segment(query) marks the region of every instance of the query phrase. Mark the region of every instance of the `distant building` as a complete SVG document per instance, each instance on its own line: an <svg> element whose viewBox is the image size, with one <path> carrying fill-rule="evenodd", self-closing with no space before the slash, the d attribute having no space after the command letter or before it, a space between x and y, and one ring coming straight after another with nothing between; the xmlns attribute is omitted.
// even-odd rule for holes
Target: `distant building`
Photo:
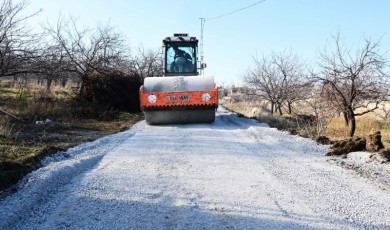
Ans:
<svg viewBox="0 0 390 230"><path fill-rule="evenodd" d="M234 85L230 85L230 86L224 89L223 93L224 97L222 97L226 100L229 100L234 102L243 101L248 101L256 99L257 97L255 94L256 91L257 90L246 87L237 87Z"/></svg>

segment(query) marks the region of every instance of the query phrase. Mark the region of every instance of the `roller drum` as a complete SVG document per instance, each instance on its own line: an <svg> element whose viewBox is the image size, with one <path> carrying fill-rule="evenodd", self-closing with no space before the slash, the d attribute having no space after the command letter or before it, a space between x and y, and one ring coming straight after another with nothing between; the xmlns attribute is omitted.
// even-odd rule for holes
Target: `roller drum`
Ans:
<svg viewBox="0 0 390 230"><path fill-rule="evenodd" d="M215 83L213 76L176 76L174 77L151 77L145 78L144 85L144 89L148 92L178 92L199 91L204 91L209 90L213 88Z"/></svg>
<svg viewBox="0 0 390 230"><path fill-rule="evenodd" d="M145 92L179 92L202 91L207 91L213 89L215 84L213 76L177 76L173 77L153 77L145 78L144 85ZM146 122L151 125L168 124L177 124L200 123L212 123L215 119L215 108L203 109L196 109L184 107L183 108L171 110L152 110L144 111Z"/></svg>

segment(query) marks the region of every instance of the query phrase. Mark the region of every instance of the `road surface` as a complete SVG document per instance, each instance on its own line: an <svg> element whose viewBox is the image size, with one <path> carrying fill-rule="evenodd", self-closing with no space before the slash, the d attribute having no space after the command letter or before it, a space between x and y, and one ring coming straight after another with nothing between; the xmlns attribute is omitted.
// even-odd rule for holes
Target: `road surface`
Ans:
<svg viewBox="0 0 390 230"><path fill-rule="evenodd" d="M242 118L220 109L214 124L148 126L144 121L135 125L131 130L103 138L91 143L81 145L47 159L43 162L46 166L32 173L21 181L19 191L0 202L0 229L390 229L390 192L341 167L329 163L325 155L327 146L318 146L309 139L290 135L249 119Z"/></svg>

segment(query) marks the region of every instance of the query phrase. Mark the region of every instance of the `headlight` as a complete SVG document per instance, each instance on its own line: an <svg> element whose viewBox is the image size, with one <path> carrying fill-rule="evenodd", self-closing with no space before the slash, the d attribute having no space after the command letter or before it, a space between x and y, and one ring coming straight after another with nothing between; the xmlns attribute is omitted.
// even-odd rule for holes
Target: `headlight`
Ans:
<svg viewBox="0 0 390 230"><path fill-rule="evenodd" d="M211 98L211 96L207 93L206 93L202 95L202 100L205 101L209 101Z"/></svg>
<svg viewBox="0 0 390 230"><path fill-rule="evenodd" d="M155 103L157 99L158 98L154 95L149 95L148 98L148 102L151 103Z"/></svg>

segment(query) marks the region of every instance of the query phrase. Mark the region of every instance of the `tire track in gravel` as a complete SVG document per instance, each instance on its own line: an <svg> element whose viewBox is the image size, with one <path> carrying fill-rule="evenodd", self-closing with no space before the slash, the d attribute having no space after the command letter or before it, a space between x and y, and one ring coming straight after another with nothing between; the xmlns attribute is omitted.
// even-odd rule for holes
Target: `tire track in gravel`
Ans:
<svg viewBox="0 0 390 230"><path fill-rule="evenodd" d="M285 147L289 148L288 145L282 148L276 143L274 139L264 134L262 130L269 130L270 128L264 124L258 124L255 120L239 119L238 120L235 114L228 113L221 117L221 121L231 130L235 130L233 135L235 136L237 140L249 140L251 141L243 143L241 142L237 143L245 150L246 148L245 155L255 157L264 172L260 176L266 178L266 186L261 186L255 185L262 191L257 191L261 194L264 194L266 199L270 201L277 212L277 214L293 223L297 221L306 223L307 224L322 225L327 226L328 220L320 215L316 215L311 208L307 205L305 201L294 196L290 191L290 189L284 181L280 181L278 175L280 172L277 166L273 160L274 155L279 153L285 151ZM257 130L253 130L253 125L257 126ZM261 146L261 151L258 151L257 146ZM298 207L296 211L294 207Z"/></svg>

